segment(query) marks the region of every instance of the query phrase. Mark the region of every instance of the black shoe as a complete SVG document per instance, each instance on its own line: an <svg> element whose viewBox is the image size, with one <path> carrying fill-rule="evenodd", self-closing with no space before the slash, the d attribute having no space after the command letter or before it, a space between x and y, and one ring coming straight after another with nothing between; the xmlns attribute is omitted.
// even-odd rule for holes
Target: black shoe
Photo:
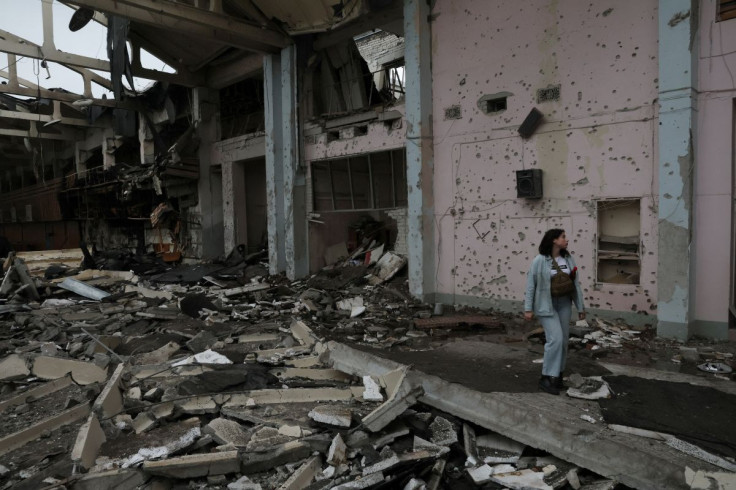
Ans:
<svg viewBox="0 0 736 490"><path fill-rule="evenodd" d="M563 390L567 388L563 381L563 373L559 373L561 374L556 378L555 377L556 381L555 387L559 390Z"/></svg>
<svg viewBox="0 0 736 490"><path fill-rule="evenodd" d="M558 378L543 375L540 379L539 384L539 388L544 391L550 394L555 395L559 395L559 391L557 387L556 387Z"/></svg>

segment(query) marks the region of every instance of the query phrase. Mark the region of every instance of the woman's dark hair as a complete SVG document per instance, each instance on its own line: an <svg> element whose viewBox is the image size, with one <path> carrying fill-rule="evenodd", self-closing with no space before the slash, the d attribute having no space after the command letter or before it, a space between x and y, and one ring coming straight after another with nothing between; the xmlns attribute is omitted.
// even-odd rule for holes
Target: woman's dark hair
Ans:
<svg viewBox="0 0 736 490"><path fill-rule="evenodd" d="M555 229L557 228L549 230L545 233L541 242L538 249L540 254L547 256L551 256L553 248L553 241L560 237L564 233L564 229ZM561 249L559 254L563 257L569 256L569 252L565 249Z"/></svg>

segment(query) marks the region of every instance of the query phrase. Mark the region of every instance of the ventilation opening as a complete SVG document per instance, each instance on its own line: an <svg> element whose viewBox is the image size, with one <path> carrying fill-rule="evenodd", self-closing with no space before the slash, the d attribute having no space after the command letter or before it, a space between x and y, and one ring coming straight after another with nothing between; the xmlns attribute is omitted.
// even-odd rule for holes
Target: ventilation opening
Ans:
<svg viewBox="0 0 736 490"><path fill-rule="evenodd" d="M486 101L486 113L488 114L497 113L503 111L507 109L507 97L501 97L503 98L491 99Z"/></svg>
<svg viewBox="0 0 736 490"><path fill-rule="evenodd" d="M597 282L613 284L639 284L641 267L640 244L640 199L622 199L614 200L597 201L598 227L597 268Z"/></svg>

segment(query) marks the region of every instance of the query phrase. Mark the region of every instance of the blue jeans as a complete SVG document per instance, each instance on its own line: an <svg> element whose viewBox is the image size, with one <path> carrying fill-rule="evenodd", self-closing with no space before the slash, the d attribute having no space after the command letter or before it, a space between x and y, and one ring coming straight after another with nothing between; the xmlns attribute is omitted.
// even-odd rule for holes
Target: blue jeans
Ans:
<svg viewBox="0 0 736 490"><path fill-rule="evenodd" d="M571 305L572 301L570 296L552 297L553 313L551 316L542 316L538 317L544 329L546 341L544 348L544 353L542 375L557 377L564 371L565 367L568 348L569 331L569 327L571 316Z"/></svg>

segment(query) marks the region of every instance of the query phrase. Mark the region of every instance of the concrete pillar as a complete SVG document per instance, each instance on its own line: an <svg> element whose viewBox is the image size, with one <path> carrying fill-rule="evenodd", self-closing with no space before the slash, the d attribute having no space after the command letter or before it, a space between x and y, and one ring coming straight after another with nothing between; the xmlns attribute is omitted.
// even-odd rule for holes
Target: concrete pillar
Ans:
<svg viewBox="0 0 736 490"><path fill-rule="evenodd" d="M297 103L297 70L295 45L283 49L280 55L269 55L264 58L264 85L266 140L266 170L268 215L269 270L273 275L284 271L291 280L308 274L308 257L306 227L306 181L303 168L299 165Z"/></svg>
<svg viewBox="0 0 736 490"><path fill-rule="evenodd" d="M406 149L408 200L408 259L410 292L415 296L426 301L432 301L435 290L434 278L435 262L434 244L435 240L434 219L433 164L432 91L430 9L426 0L404 0L405 65L406 87L405 105L406 109Z"/></svg>
<svg viewBox="0 0 736 490"><path fill-rule="evenodd" d="M198 184L198 203L196 211L199 215L201 228L200 233L201 240L198 252L202 258L209 259L222 255L224 251L222 186L222 175L218 172L213 172L212 164L212 146L219 138L218 119L216 115L219 111L219 97L217 92L203 88L195 88L193 92L194 121L197 125L197 131L200 141L198 153L200 173Z"/></svg>
<svg viewBox="0 0 736 490"><path fill-rule="evenodd" d="M659 336L686 340L690 333L692 291L691 284L691 246L693 223L693 205L692 201L694 158L694 141L696 116L698 0L659 0L659 19L659 170L658 285L658 321L657 332Z"/></svg>

